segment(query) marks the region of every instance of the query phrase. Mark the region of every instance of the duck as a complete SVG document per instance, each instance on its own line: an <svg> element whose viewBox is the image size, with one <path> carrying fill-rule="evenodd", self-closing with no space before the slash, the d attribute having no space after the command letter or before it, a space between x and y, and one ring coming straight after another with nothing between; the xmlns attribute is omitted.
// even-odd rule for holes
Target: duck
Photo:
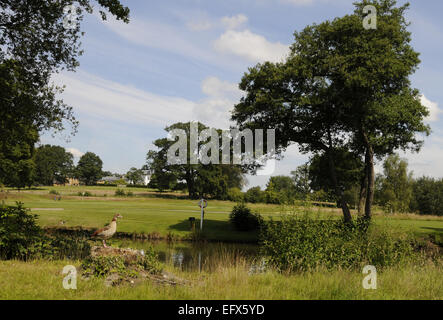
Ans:
<svg viewBox="0 0 443 320"><path fill-rule="evenodd" d="M95 231L92 235L93 238L99 238L103 240L103 247L105 248L109 247L106 244L105 240L109 239L116 233L117 229L117 219L119 218L123 218L123 216L117 213L113 218L110 224L99 230Z"/></svg>

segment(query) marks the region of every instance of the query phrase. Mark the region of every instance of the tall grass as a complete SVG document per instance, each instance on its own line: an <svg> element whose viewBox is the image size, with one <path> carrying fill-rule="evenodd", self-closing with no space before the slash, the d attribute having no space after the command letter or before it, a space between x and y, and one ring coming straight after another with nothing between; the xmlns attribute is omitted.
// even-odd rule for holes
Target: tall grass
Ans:
<svg viewBox="0 0 443 320"><path fill-rule="evenodd" d="M65 265L75 265L79 270L80 261L35 261L31 262L7 261L0 263L0 299L163 299L346 299L443 299L443 279L441 275L441 266L430 262L418 267L411 264L386 268L378 273L377 290L365 290L362 286L363 275L360 270L351 271L335 270L321 270L297 273L288 275L270 270L261 274L250 275L247 267L240 264L232 267L224 267L213 273L186 272L170 269L175 274L189 281L189 285L181 285L173 287L156 285L147 280L135 286L125 285L107 288L102 279L91 279L87 281L79 277L77 283L77 290L65 290L62 286L63 275L62 270Z"/></svg>

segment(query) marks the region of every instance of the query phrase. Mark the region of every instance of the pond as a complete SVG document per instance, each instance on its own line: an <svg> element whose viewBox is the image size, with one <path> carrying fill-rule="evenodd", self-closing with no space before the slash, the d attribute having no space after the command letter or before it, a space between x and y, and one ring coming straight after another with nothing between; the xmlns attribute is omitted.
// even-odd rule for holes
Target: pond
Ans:
<svg viewBox="0 0 443 320"><path fill-rule="evenodd" d="M204 243L192 242L178 242L156 241L139 241L123 240L119 242L118 246L123 247L128 247L140 250L153 247L158 256L160 261L168 265L171 265L183 271L197 271L214 272L220 267L229 267L244 266L249 267L256 264L260 259L258 245L254 244L231 243L211 242Z"/></svg>

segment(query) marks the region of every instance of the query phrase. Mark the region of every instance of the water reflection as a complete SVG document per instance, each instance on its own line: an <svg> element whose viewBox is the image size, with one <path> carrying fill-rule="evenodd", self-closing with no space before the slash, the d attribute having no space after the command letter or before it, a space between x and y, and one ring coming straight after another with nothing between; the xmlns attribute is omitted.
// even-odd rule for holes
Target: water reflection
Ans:
<svg viewBox="0 0 443 320"><path fill-rule="evenodd" d="M140 250L145 250L151 245L158 255L159 258L163 263L171 265L183 271L200 271L213 272L220 267L233 267L241 264L247 267L253 265L254 261L260 260L258 253L258 246L253 244L217 243L170 242L162 241L134 241L124 240L118 245L122 247L129 247Z"/></svg>

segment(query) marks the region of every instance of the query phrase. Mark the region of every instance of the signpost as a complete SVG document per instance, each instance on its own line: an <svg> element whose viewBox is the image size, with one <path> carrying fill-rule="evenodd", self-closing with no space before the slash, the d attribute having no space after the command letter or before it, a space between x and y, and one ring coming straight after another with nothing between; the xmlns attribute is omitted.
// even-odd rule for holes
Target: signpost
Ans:
<svg viewBox="0 0 443 320"><path fill-rule="evenodd" d="M208 204L206 200L202 198L199 202L198 205L201 209L201 217L200 226L200 230L201 232L203 228L204 212L204 208L206 208Z"/></svg>

